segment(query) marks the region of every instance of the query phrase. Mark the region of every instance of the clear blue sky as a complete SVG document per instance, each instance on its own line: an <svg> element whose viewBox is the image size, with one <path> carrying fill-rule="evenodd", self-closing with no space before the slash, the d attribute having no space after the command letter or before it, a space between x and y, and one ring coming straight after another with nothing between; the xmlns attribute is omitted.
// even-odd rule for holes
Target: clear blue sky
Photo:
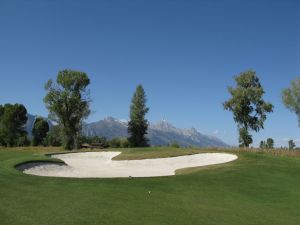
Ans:
<svg viewBox="0 0 300 225"><path fill-rule="evenodd" d="M45 94L43 87L48 78L55 78L59 70L67 68L86 72L91 80L90 90L93 101L91 106L94 113L90 116L89 121L94 121L110 116L122 119L128 117L129 104L136 85L141 83L146 90L150 111L147 117L152 123L164 118L178 127L194 127L203 133L216 135L230 144L237 144L237 129L231 113L223 110L222 103L228 98L227 87L234 84L232 77L245 70L250 69L256 70L266 91L265 99L272 102L275 107L274 113L269 116L264 130L254 136L255 143L268 137L274 137L277 145L285 144L287 138L295 138L300 146L300 129L295 115L291 113L282 105L280 96L281 90L289 85L291 80L300 75L300 0L253 0L236 0L220 1L213 0L183 1L153 0L149 1L135 0L106 1L28 0L0 0L0 104L11 102L23 103L31 114L48 115L42 100Z"/></svg>

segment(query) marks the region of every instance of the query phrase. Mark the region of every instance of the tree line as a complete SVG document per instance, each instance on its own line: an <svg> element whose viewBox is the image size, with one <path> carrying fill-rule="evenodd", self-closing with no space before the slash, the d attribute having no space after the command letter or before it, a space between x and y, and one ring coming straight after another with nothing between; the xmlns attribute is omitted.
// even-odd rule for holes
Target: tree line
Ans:
<svg viewBox="0 0 300 225"><path fill-rule="evenodd" d="M149 146L149 140L146 138L148 126L148 122L146 118L148 111L146 94L142 85L138 85L132 98L130 108L130 119L128 123L128 129L129 137L126 139L114 139L109 141L103 138L95 137L84 137L82 134L82 128L83 122L90 114L90 104L91 100L88 88L90 81L86 73L72 70L63 70L58 72L56 82L50 79L45 85L45 90L48 92L44 98L44 102L49 112L49 119L57 124L50 128L48 122L44 119L40 117L35 120L32 132L32 136L30 140L25 130L25 125L27 121L27 109L21 104L10 104L0 105L0 145L9 147L14 146L20 146L32 144L33 146L42 145L49 145L56 146L63 145L66 150L79 149L83 142L89 142L98 141L104 143L112 147L144 147ZM269 113L273 112L274 106L263 99L265 92L255 71L250 70L241 73L234 77L236 87L229 87L228 91L231 96L228 100L223 103L224 109L232 112L234 120L237 124L239 135L239 147L248 147L253 143L251 132L258 132L262 129ZM300 126L300 77L292 82L290 87L282 91L282 100L285 106L297 115ZM265 141L261 141L260 148L274 148L274 140L270 138ZM295 148L295 143L291 139L288 146L291 149Z"/></svg>
<svg viewBox="0 0 300 225"><path fill-rule="evenodd" d="M149 109L146 106L146 95L142 85L138 85L132 99L130 107L130 120L128 124L128 128L129 138L125 140L117 138L110 140L104 138L94 137L85 137L81 134L83 122L90 114L90 103L91 101L88 88L90 81L86 73L72 70L64 70L59 71L55 82L50 79L45 85L45 90L48 92L44 98L44 102L49 112L49 119L57 124L50 129L47 121L42 118L37 118L34 123L31 140L28 139L28 135L25 129L25 125L27 121L27 109L21 104L10 105L10 104L0 105L0 145L9 147L16 146L28 146L30 143L35 146L40 145L45 145L58 146L63 145L65 149L70 150L80 148L82 143L100 142L111 147L145 147L149 145L146 137L148 126L148 122L145 116Z"/></svg>

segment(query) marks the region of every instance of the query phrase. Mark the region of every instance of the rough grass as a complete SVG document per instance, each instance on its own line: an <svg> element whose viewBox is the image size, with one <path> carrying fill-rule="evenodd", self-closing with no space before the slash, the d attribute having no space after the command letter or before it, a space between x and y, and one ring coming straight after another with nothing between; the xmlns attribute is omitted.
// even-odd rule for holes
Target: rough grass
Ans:
<svg viewBox="0 0 300 225"><path fill-rule="evenodd" d="M34 148L18 149L0 149L0 225L55 225L59 224L68 225L110 224L133 225L174 225L178 224L227 225L300 225L300 158L281 154L277 155L270 152L250 152L242 150L232 150L238 154L239 159L231 163L201 168L191 168L178 171L182 175L167 177L129 179L125 178L115 179L86 179L41 177L26 175L14 169L14 165L23 161L47 159L43 154L53 152L58 152L62 150L55 148L46 149ZM123 154L117 159L135 159L151 157L155 158L219 150L207 149L202 150L190 149L150 148L148 149L122 149Z"/></svg>

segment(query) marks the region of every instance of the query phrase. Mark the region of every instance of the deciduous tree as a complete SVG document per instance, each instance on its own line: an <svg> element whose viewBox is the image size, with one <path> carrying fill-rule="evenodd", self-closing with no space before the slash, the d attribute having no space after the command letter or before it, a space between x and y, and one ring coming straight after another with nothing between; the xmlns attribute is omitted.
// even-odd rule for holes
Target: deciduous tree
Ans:
<svg viewBox="0 0 300 225"><path fill-rule="evenodd" d="M267 148L269 149L273 149L274 147L274 140L272 138L268 138L266 142L267 144Z"/></svg>
<svg viewBox="0 0 300 225"><path fill-rule="evenodd" d="M297 116L298 122L299 127L300 125L300 77L291 82L291 86L288 88L287 88L282 91L282 100L284 104L290 111L294 112Z"/></svg>
<svg viewBox="0 0 300 225"><path fill-rule="evenodd" d="M89 94L87 87L90 83L90 81L86 73L77 71L69 70L63 70L58 73L55 85L52 80L48 81L45 86L46 91L48 92L44 99L46 106L50 112L49 117L53 120L58 123L62 132L63 136L63 141L65 149L72 150L70 149L78 148L77 141L80 132L82 127L82 123L85 118L87 118L90 113L89 105L90 101Z"/></svg>
<svg viewBox="0 0 300 225"><path fill-rule="evenodd" d="M231 96L231 98L223 103L224 109L228 110L233 112L233 116L235 121L238 125L239 135L239 143L240 147L248 147L253 142L252 135L248 132L252 130L256 132L264 128L264 123L267 117L267 113L273 112L273 104L263 101L264 90L260 83L259 79L254 71L249 70L249 71L244 72L234 78L236 82L236 87L229 87L228 90Z"/></svg>
<svg viewBox="0 0 300 225"><path fill-rule="evenodd" d="M32 144L35 146L44 144L44 140L47 135L47 134L49 130L49 126L48 122L44 119L40 117L39 117L35 119L34 125L32 131L33 138L32 140Z"/></svg>
<svg viewBox="0 0 300 225"><path fill-rule="evenodd" d="M265 141L261 141L260 144L260 149L265 149L266 148L266 144Z"/></svg>
<svg viewBox="0 0 300 225"><path fill-rule="evenodd" d="M289 150L293 150L296 146L296 145L293 140L289 140L288 142Z"/></svg>
<svg viewBox="0 0 300 225"><path fill-rule="evenodd" d="M25 130L25 125L27 121L27 111L25 107L21 104L6 104L4 105L0 105L0 144L4 145L5 146L13 146L18 145L19 139L22 138L27 135L26 131Z"/></svg>
<svg viewBox="0 0 300 225"><path fill-rule="evenodd" d="M47 146L61 146L62 144L61 131L58 125L55 125L51 127L44 140L44 144Z"/></svg>

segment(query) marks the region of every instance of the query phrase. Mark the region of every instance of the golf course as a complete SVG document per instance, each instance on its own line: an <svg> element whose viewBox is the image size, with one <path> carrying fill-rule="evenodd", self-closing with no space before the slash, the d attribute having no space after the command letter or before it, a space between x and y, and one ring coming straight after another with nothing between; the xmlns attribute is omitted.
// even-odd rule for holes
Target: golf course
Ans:
<svg viewBox="0 0 300 225"><path fill-rule="evenodd" d="M0 0L0 225L300 225L300 15L300 0L130 0L99 0L95 1L73 0Z"/></svg>
<svg viewBox="0 0 300 225"><path fill-rule="evenodd" d="M59 161L48 156L48 154L65 152L61 148L49 147L22 147L17 148L0 148L0 225L7 225L17 224L22 225L93 224L114 224L131 225L138 224L151 225L156 224L173 225L177 224L238 225L268 225L296 225L300 224L300 216L299 212L300 204L300 159L299 151L285 151L275 150L262 151L235 149L198 149L161 147L157 148L108 149L104 151L121 151L122 153L112 160L130 160L171 157L201 153L219 152L236 154L239 159L224 164L190 168L177 170L175 176L139 178L71 178L43 177L25 174L15 168L20 163L39 161Z"/></svg>

